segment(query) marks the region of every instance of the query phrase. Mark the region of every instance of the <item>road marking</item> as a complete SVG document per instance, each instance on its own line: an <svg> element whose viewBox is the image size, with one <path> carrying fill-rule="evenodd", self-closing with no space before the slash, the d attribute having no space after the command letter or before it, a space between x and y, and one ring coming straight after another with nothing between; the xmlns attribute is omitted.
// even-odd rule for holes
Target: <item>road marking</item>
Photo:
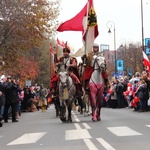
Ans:
<svg viewBox="0 0 150 150"><path fill-rule="evenodd" d="M82 129L78 123L74 123L75 126L77 130Z"/></svg>
<svg viewBox="0 0 150 150"><path fill-rule="evenodd" d="M15 145L24 144L35 143L42 137L47 133L45 132L42 132L38 133L31 133L25 134L13 141L7 144L8 145Z"/></svg>
<svg viewBox="0 0 150 150"><path fill-rule="evenodd" d="M91 129L91 127L86 123L82 123L85 128L87 129Z"/></svg>
<svg viewBox="0 0 150 150"><path fill-rule="evenodd" d="M76 115L74 113L74 118L76 122L80 122L80 121Z"/></svg>
<svg viewBox="0 0 150 150"><path fill-rule="evenodd" d="M125 126L120 126L122 127L108 127L109 130L117 136L129 136L142 135L141 133L137 132L136 131L129 128Z"/></svg>
<svg viewBox="0 0 150 150"><path fill-rule="evenodd" d="M97 138L98 142L107 150L115 150L112 146L103 139L101 138Z"/></svg>
<svg viewBox="0 0 150 150"><path fill-rule="evenodd" d="M88 148L90 150L98 150L98 148L92 143L90 139L83 139L83 140Z"/></svg>
<svg viewBox="0 0 150 150"><path fill-rule="evenodd" d="M78 130L69 130L65 131L65 140L74 140L83 139L92 138L89 133L86 129L80 129Z"/></svg>
<svg viewBox="0 0 150 150"><path fill-rule="evenodd" d="M148 127L150 127L150 125L145 125Z"/></svg>

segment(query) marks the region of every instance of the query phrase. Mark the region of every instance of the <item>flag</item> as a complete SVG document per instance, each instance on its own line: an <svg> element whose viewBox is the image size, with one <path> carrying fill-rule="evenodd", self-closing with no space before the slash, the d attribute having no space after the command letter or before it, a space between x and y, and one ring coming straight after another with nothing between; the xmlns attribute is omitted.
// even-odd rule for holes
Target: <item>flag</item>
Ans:
<svg viewBox="0 0 150 150"><path fill-rule="evenodd" d="M50 43L50 51L51 55L54 55L53 46L52 48L52 43Z"/></svg>
<svg viewBox="0 0 150 150"><path fill-rule="evenodd" d="M98 35L98 29L96 13L94 9L93 0L88 0L88 1L81 11L75 16L69 20L68 20L60 25L57 30L57 31L61 32L66 31L82 31L83 42L88 51L91 51L92 49L93 44L95 39Z"/></svg>
<svg viewBox="0 0 150 150"><path fill-rule="evenodd" d="M149 73L150 71L150 63L148 58L144 51L143 52L143 63L146 68Z"/></svg>
<svg viewBox="0 0 150 150"><path fill-rule="evenodd" d="M57 37L57 44L62 47L64 48L65 47L65 43L62 41L60 41Z"/></svg>
<svg viewBox="0 0 150 150"><path fill-rule="evenodd" d="M66 43L62 41L60 41L57 37L57 45L58 45L63 48L67 48L69 49L71 48L67 45L67 41Z"/></svg>

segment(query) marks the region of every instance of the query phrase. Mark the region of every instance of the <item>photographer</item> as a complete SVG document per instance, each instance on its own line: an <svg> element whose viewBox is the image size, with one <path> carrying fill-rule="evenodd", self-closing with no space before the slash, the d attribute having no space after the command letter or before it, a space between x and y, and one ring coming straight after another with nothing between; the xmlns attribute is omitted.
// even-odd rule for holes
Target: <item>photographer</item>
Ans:
<svg viewBox="0 0 150 150"><path fill-rule="evenodd" d="M5 91L5 99L4 114L4 122L7 123L8 121L8 112L10 107L11 107L12 121L13 122L18 122L18 120L16 118L16 111L17 97L16 90L18 90L18 88L16 84L11 78L9 75L7 78L6 84L7 82L7 87Z"/></svg>

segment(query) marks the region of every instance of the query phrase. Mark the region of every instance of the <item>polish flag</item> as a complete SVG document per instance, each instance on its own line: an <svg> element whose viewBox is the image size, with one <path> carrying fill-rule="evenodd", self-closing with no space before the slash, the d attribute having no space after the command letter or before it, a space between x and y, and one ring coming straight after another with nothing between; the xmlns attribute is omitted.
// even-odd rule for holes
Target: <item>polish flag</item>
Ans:
<svg viewBox="0 0 150 150"><path fill-rule="evenodd" d="M146 68L148 71L149 73L150 71L150 63L148 58L144 51L143 52L143 63Z"/></svg>

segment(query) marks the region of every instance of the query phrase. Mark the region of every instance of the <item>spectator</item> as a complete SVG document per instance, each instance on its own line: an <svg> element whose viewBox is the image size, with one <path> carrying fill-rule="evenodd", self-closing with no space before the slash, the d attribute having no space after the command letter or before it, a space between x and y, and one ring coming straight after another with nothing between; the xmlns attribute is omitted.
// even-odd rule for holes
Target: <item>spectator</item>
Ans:
<svg viewBox="0 0 150 150"><path fill-rule="evenodd" d="M122 77L116 87L117 98L117 102L118 108L123 108L124 106L124 98L123 94L124 90L124 84L123 83L124 81Z"/></svg>
<svg viewBox="0 0 150 150"><path fill-rule="evenodd" d="M7 81L6 81L8 85L8 87L5 91L5 99L4 114L4 122L7 123L8 121L8 111L11 106L12 121L13 122L18 122L18 120L16 118L16 110L17 98L18 98L16 93L17 87L17 86L13 81L10 76L8 78L7 76Z"/></svg>
<svg viewBox="0 0 150 150"><path fill-rule="evenodd" d="M135 94L140 100L139 102L139 106L138 111L141 112L147 111L147 103L146 105L147 101L147 97L148 93L147 95L148 90L147 92L147 86L146 82L142 79L140 80L140 84Z"/></svg>
<svg viewBox="0 0 150 150"><path fill-rule="evenodd" d="M46 88L45 88L43 84L41 84L39 94L39 101L38 106L41 107L42 112L45 112L46 111L47 101L46 96L47 98L48 92Z"/></svg>

